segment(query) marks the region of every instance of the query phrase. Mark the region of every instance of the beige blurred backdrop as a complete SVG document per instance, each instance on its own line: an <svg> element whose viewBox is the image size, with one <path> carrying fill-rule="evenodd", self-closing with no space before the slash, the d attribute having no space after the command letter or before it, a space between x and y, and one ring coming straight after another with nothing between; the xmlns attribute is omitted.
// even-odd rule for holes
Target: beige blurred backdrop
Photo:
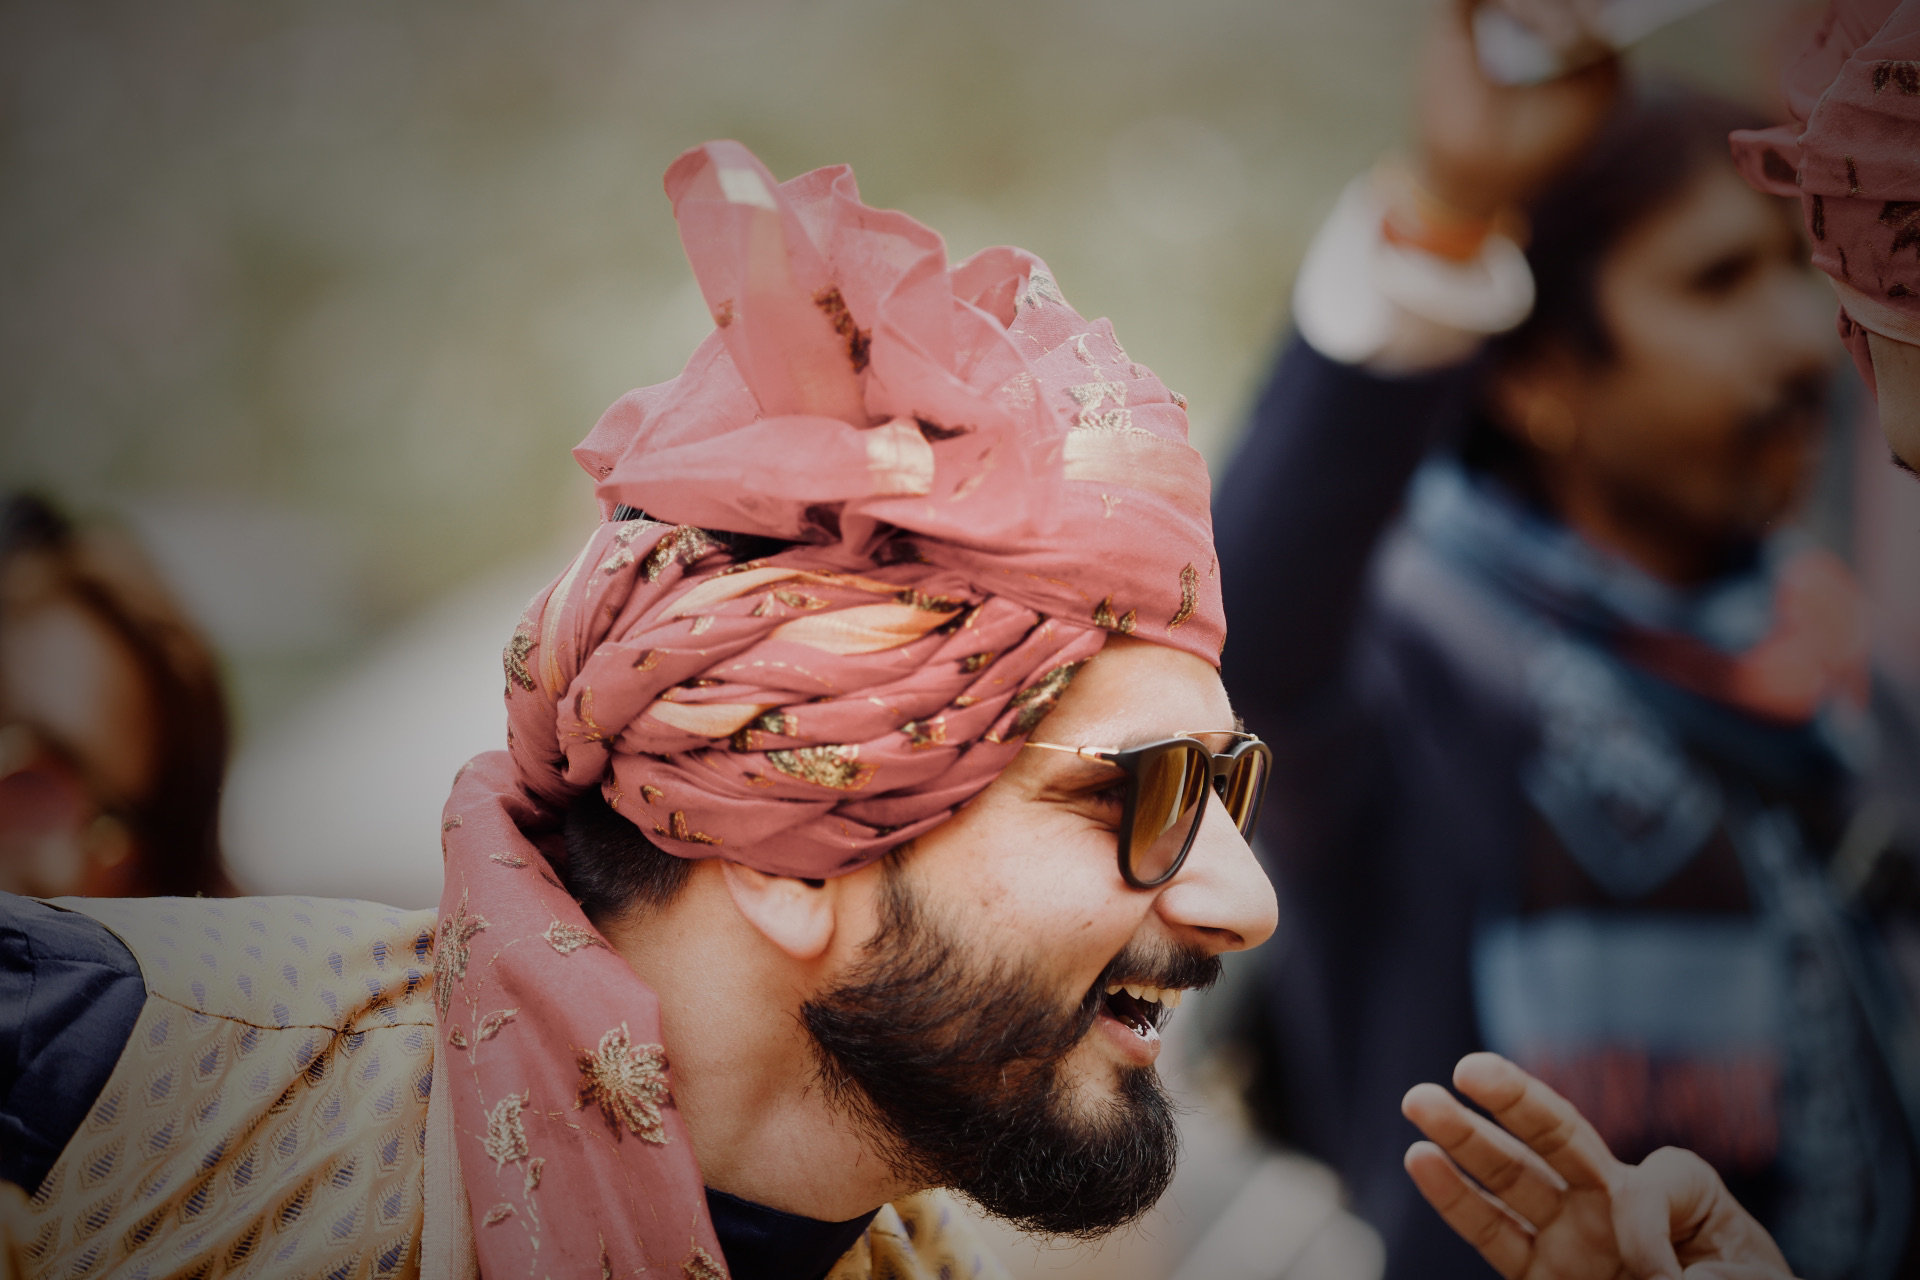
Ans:
<svg viewBox="0 0 1920 1280"><path fill-rule="evenodd" d="M1399 136L1425 11L1419 0L977 0L708 0L704 3L328 0L0 3L0 479L135 526L224 652L237 698L243 748L229 792L227 833L236 875L251 890L335 893L425 906L437 898L439 805L458 762L503 740L498 651L525 599L563 564L596 516L569 450L625 389L671 377L710 324L682 258L659 176L677 152L712 136L740 138L783 178L820 164L851 162L868 202L902 209L943 232L953 257L1008 241L1044 256L1080 312L1111 317L1128 350L1189 398L1196 442L1218 464L1280 328L1294 264L1343 182ZM1098 1254L1004 1245L1023 1275L1169 1276L1213 1224L1215 1252L1188 1261L1192 1280L1369 1275L1378 1253L1311 1166L1257 1162L1227 1113L1202 1107L1189 1127L1196 1154L1164 1213ZM1729 0L1659 35L1643 59L1766 102L1788 0Z"/></svg>

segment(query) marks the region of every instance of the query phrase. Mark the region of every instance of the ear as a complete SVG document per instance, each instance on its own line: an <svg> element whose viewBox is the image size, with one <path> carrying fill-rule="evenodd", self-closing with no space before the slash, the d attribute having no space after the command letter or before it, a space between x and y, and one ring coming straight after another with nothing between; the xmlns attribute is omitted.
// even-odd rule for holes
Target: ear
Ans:
<svg viewBox="0 0 1920 1280"><path fill-rule="evenodd" d="M1522 443L1550 456L1563 457L1572 451L1579 438L1579 423L1573 408L1577 392L1560 360L1540 358L1502 372L1492 383L1491 396L1499 424Z"/></svg>
<svg viewBox="0 0 1920 1280"><path fill-rule="evenodd" d="M824 955L834 935L838 894L835 880L813 881L767 874L731 861L720 862L724 882L738 911L777 947L796 960L813 961Z"/></svg>

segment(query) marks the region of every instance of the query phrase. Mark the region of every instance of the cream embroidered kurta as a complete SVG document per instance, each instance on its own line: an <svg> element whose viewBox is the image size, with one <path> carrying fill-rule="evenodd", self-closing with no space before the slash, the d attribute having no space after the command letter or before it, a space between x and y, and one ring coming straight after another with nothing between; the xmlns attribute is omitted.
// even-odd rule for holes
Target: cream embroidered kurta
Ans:
<svg viewBox="0 0 1920 1280"><path fill-rule="evenodd" d="M149 997L107 1086L31 1201L19 1234L28 1277L225 1275L409 1277L420 1274L424 1149L434 1050L431 970L434 912L404 912L368 903L292 898L63 901L54 905L88 914L115 932L139 963Z"/></svg>
<svg viewBox="0 0 1920 1280"><path fill-rule="evenodd" d="M407 912L370 903L300 898L63 900L53 905L95 917L125 943L140 965L149 998L107 1085L33 1198L0 1202L0 1270L30 1280L94 1276L133 1277L465 1277L475 1275L470 1221L443 1109L433 1100L433 911ZM833 1272L830 1280L1001 1280L1005 1275L947 1196L931 1192L887 1206Z"/></svg>

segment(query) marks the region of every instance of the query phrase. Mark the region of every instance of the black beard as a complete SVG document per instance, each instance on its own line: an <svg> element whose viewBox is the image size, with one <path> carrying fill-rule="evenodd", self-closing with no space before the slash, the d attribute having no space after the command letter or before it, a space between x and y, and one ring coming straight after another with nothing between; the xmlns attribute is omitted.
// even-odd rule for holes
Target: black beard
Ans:
<svg viewBox="0 0 1920 1280"><path fill-rule="evenodd" d="M1160 977L1159 985L1206 986L1218 975L1219 960L1194 951L1150 955L1132 946L1115 959L1075 1010L1063 1010L1006 962L970 965L959 942L921 915L894 864L888 865L882 923L863 960L840 986L803 1006L802 1017L818 1048L820 1076L830 1101L874 1133L894 1175L922 1185L947 1186L1025 1231L1091 1240L1133 1221L1158 1201L1173 1176L1179 1147L1172 1106L1153 1068L1124 1068L1117 1096L1078 1107L1059 1082L1061 1062L1094 1025L1111 979Z"/></svg>

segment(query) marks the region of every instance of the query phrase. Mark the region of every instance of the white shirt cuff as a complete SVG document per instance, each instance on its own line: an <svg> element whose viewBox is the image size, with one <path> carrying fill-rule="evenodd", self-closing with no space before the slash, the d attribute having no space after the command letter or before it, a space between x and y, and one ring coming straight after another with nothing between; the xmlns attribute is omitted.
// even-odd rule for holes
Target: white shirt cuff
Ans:
<svg viewBox="0 0 1920 1280"><path fill-rule="evenodd" d="M1487 336L1510 329L1525 319L1534 304L1533 278L1521 251L1511 238L1490 234L1474 258L1457 263L1385 240L1381 228L1386 206L1369 174L1351 181L1308 249L1296 283L1293 304L1294 321L1303 338L1325 357L1383 374L1408 374L1441 368L1467 360Z"/></svg>

